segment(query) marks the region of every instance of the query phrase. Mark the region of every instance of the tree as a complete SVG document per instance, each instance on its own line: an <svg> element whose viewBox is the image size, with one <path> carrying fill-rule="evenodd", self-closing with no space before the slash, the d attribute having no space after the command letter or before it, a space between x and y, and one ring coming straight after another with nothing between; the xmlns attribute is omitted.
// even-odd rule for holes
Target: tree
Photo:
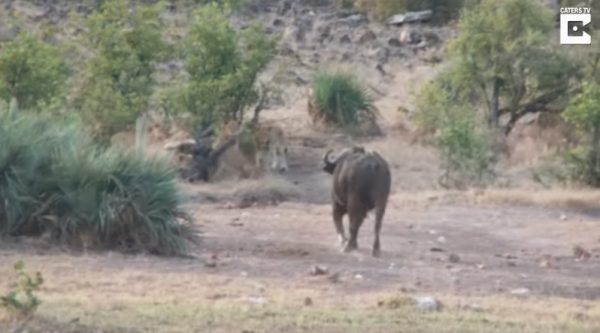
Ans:
<svg viewBox="0 0 600 333"><path fill-rule="evenodd" d="M6 100L15 99L21 109L32 109L43 103L50 103L53 99L61 97L69 74L69 70L58 48L43 42L23 31L15 40L0 44L0 99Z"/></svg>
<svg viewBox="0 0 600 333"><path fill-rule="evenodd" d="M189 79L183 84L174 88L169 94L169 107L180 113L192 114L194 126L203 126L227 121L231 119L241 120L246 107L257 101L259 95L254 85L258 75L268 63L274 54L275 42L266 36L259 25L255 25L238 32L230 24L227 10L215 4L202 7L195 12L195 20L183 44L183 51L185 62L185 68Z"/></svg>
<svg viewBox="0 0 600 333"><path fill-rule="evenodd" d="M582 152L576 152L570 155L570 161L575 163L577 177L589 184L595 186L600 186L600 85L595 82L588 82L583 85L582 92L572 99L568 106L563 113L563 117L576 126L577 129L584 139L584 148Z"/></svg>
<svg viewBox="0 0 600 333"><path fill-rule="evenodd" d="M578 75L577 66L564 54L556 50L550 41L553 28L552 12L541 4L535 1L505 0L507 1L483 0L480 4L464 12L460 23L461 33L450 45L450 54L454 68L453 72L466 82L464 86L469 92L473 101L483 103L486 110L489 123L492 127L498 127L500 116L506 114L510 117L504 129L505 133L509 133L515 123L524 115L531 112L546 111L551 109L551 105L568 96L571 86L571 78Z"/></svg>
<svg viewBox="0 0 600 333"><path fill-rule="evenodd" d="M97 134L103 137L109 136L131 125L146 108L154 85L153 75L155 63L161 59L165 47L162 37L162 29L159 17L162 8L161 3L151 6L140 5L130 8L127 0L111 0L103 3L100 10L90 15L86 21L87 31L85 37L87 46L93 50L93 56L86 61L82 82L77 82L75 104L85 116L95 122Z"/></svg>

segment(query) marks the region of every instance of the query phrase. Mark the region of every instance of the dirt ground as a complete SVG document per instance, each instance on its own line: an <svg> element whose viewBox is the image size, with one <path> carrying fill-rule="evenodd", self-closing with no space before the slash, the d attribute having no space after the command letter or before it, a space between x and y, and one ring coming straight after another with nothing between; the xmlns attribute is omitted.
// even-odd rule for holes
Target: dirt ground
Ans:
<svg viewBox="0 0 600 333"><path fill-rule="evenodd" d="M366 84L380 92L375 103L381 112L380 124L386 136L371 138L354 138L313 127L306 113L305 83L286 90L285 102L261 113L261 121L275 121L286 130L289 140L290 173L253 180L231 179L208 184L181 184L186 206L200 230L201 242L192 249L190 258L165 258L142 254L130 255L113 252L83 252L48 244L45 240L11 239L0 242L0 292L8 289L13 263L23 259L29 272L41 271L45 281L39 293L42 303L34 318L25 324L15 323L0 315L0 332L420 332L591 332L600 332L600 194L596 191L565 189L542 189L532 183L528 168L552 149L533 120L518 124L508 141L520 143L502 166L502 188L459 192L439 189L439 163L431 146L414 144L411 120L416 89L436 73L437 67L426 61L432 54L414 55L410 49L389 47L387 39L400 33L381 26L348 26L348 20L336 22L328 42L318 41L327 22L319 12L314 29L302 19L316 15L299 11L297 16L286 15L284 21L307 26L307 42L291 39L287 57L279 57L271 71L281 71L299 81L309 81L316 69L337 62L359 74ZM379 151L392 166L393 189L382 229L382 257L370 257L373 229L372 215L361 228L358 252L340 253L329 207L330 177L320 170L321 157L328 148L340 148L356 144ZM382 37L365 45L339 43L344 34L357 41L368 27ZM429 295L443 304L439 311L421 311L414 300ZM178 133L150 139L151 151L160 151L166 141L182 136ZM575 255L576 245L589 252L589 257ZM386 74L379 74L375 66L384 62ZM285 35L299 35L292 24ZM452 34L450 28L439 33Z"/></svg>

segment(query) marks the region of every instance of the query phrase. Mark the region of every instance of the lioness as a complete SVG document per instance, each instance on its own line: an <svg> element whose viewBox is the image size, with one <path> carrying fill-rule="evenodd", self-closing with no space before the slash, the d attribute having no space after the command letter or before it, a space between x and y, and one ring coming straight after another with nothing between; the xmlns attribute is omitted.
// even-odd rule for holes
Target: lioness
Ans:
<svg viewBox="0 0 600 333"><path fill-rule="evenodd" d="M220 167L232 167L240 172L241 176L245 178L258 176L268 169L275 172L282 173L288 170L287 154L288 150L285 135L281 128L273 124L250 123L241 126L237 121L230 121L223 128L217 138L214 147L219 147L230 139L232 136L237 135L236 144L224 152L219 162Z"/></svg>

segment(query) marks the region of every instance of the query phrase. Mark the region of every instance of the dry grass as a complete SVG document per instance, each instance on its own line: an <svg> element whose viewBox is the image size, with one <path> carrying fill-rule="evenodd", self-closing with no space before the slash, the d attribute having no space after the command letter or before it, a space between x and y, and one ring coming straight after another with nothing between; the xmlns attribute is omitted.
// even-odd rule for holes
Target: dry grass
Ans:
<svg viewBox="0 0 600 333"><path fill-rule="evenodd" d="M422 312L415 307L412 294L367 294L332 297L329 293L303 289L291 290L278 287L279 281L270 281L268 289L259 295L254 287L247 283L232 283L214 289L212 294L204 289L204 295L198 294L196 289L187 295L175 294L161 298L150 296L132 296L125 293L108 298L98 294L47 294L37 320L30 324L30 332L46 332L42 329L35 330L36 321L44 323L51 322L67 331L75 323L106 332L188 332L192 331L231 332L254 331L285 332L389 332L393 330L416 332L480 333L491 332L531 333L566 332L597 332L600 327L600 307L599 303L554 298L534 299L520 299L506 296L460 297L449 295L435 295L444 305L442 312L430 313ZM313 304L308 306L303 305L306 297L311 298ZM381 304L395 304L387 307Z"/></svg>
<svg viewBox="0 0 600 333"><path fill-rule="evenodd" d="M421 206L435 203L452 204L497 205L533 206L567 210L576 212L587 213L596 213L600 211L600 192L596 190L572 189L554 189L542 190L520 189L472 189L467 191L451 190L443 191L433 190L429 190L414 192L399 192L392 195L392 199L396 204L406 206Z"/></svg>

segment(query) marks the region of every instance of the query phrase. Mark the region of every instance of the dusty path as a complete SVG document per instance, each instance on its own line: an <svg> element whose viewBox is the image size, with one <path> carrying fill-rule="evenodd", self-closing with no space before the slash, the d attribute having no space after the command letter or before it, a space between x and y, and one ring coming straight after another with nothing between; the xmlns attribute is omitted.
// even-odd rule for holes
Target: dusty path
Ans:
<svg viewBox="0 0 600 333"><path fill-rule="evenodd" d="M356 254L339 253L328 206L297 203L283 204L279 206L240 210L215 207L202 213L204 236L203 244L204 256L217 257L213 271L235 275L245 272L250 276L274 277L284 280L306 280L313 265L326 266L331 274L337 273L347 292L366 290L387 290L401 287L421 291L443 291L473 294L485 294L510 291L519 288L529 288L533 294L591 299L600 299L600 243L589 233L598 228L598 221L586 215L572 215L565 219L561 212L544 209L508 207L488 208L461 206L436 206L412 208L402 207L392 201L385 220L382 233L383 255L379 260L369 257L372 238L372 221L367 221L361 230L359 244L361 248ZM592 249L593 258L588 261L576 262L571 249L575 243Z"/></svg>

